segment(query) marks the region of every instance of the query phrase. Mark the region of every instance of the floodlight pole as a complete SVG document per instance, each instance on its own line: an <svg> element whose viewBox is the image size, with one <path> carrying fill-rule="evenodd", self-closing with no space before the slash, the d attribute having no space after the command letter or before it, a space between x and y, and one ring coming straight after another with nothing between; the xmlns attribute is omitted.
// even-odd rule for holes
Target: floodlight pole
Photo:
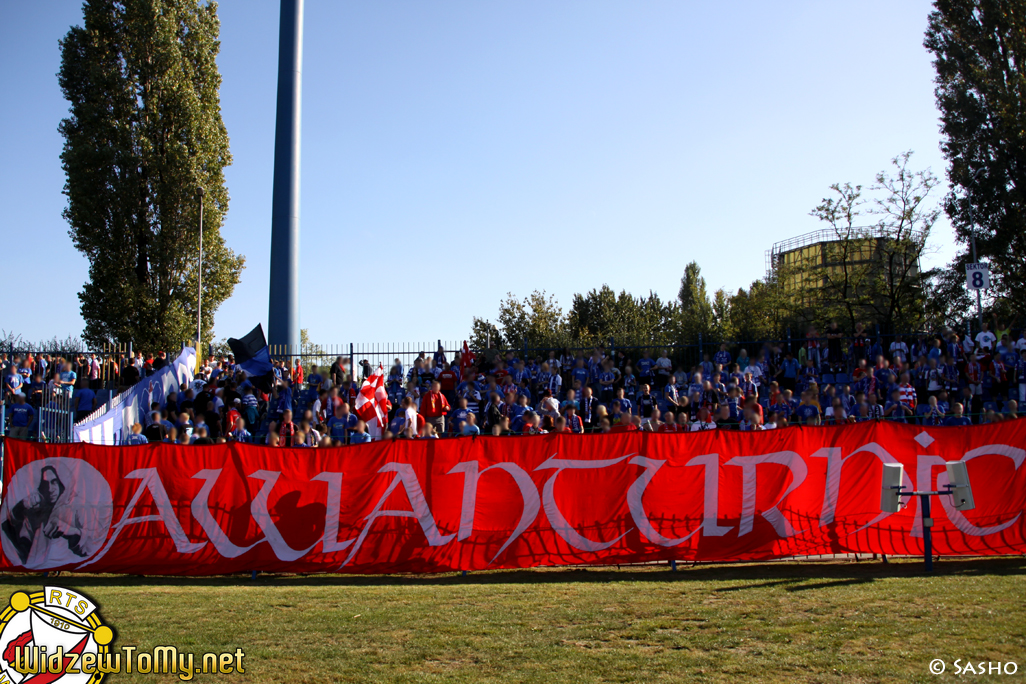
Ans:
<svg viewBox="0 0 1026 684"><path fill-rule="evenodd" d="M300 180L301 84L304 0L281 0L278 66L278 74L272 203L268 344L284 348L287 355L291 349L297 349L300 341L299 314L299 202Z"/></svg>

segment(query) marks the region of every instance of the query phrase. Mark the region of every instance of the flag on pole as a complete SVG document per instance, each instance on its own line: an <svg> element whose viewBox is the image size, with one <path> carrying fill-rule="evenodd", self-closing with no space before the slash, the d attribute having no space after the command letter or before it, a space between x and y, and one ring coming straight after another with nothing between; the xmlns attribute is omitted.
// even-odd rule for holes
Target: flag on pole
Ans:
<svg viewBox="0 0 1026 684"><path fill-rule="evenodd" d="M251 383L263 392L270 392L276 381L267 343L261 325L259 324L241 339L229 338L227 341L236 362L242 370L246 372ZM201 366L199 349L197 351L197 366Z"/></svg>
<svg viewBox="0 0 1026 684"><path fill-rule="evenodd" d="M466 373L466 368L472 365L476 359L476 355L470 350L467 341L464 339L460 361L460 377L465 379Z"/></svg>
<svg viewBox="0 0 1026 684"><path fill-rule="evenodd" d="M369 434L375 439L380 438L383 428L388 424L388 412L391 407L384 384L384 377L383 366L379 366L369 377L365 379L356 397L355 408L356 415L367 424Z"/></svg>

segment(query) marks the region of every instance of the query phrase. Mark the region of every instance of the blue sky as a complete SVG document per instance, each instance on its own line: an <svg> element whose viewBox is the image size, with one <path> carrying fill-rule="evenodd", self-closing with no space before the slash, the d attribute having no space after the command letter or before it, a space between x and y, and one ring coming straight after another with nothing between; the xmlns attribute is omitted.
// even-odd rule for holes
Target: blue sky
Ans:
<svg viewBox="0 0 1026 684"><path fill-rule="evenodd" d="M921 42L931 4L922 0L845 2L471 2L349 2L306 0L302 154L301 323L320 344L465 338L473 315L494 319L501 297L543 288L568 308L573 293L603 285L673 298L686 262L697 259L711 289L744 287L764 273L764 252L773 242L820 228L808 214L834 181L872 182L873 175L903 150L915 150L914 163L944 178L930 59ZM82 333L77 294L87 276L87 265L66 234L58 123L68 109L57 87L58 41L81 17L81 4L70 0L0 1L0 218L0 235L22 266L20 283L9 257L5 288L19 290L24 306L7 308L0 327L36 339ZM256 322L266 323L279 4L269 0L222 1L222 106L235 164L226 170L231 202L223 233L230 246L248 257L241 284L216 315L216 337L244 335ZM952 231L944 219L934 230L932 264L943 264L954 252Z"/></svg>

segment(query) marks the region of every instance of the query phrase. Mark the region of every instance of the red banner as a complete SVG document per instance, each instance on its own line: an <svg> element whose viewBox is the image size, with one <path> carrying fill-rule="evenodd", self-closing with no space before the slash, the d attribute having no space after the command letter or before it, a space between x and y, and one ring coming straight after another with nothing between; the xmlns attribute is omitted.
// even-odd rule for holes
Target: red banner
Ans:
<svg viewBox="0 0 1026 684"><path fill-rule="evenodd" d="M717 431L683 434L629 433L579 436L489 437L374 443L337 449L285 449L246 445L105 447L86 444L44 445L8 439L0 520L4 569L199 575L250 571L376 573L474 570L568 564L607 564L667 560L744 560L833 553L921 554L923 523L917 498L897 514L880 512L882 464L902 462L909 490L942 489L947 482L944 461L965 460L975 497L975 510L957 511L945 495L933 498L933 543L937 554L1017 554L1026 550L1026 468L1026 420L975 427L923 427L878 423L746 433Z"/></svg>

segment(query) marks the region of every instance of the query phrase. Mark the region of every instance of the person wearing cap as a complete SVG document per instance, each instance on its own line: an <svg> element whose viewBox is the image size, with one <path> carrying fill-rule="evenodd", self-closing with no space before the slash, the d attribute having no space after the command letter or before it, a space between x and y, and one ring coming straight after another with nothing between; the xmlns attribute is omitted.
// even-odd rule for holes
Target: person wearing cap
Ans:
<svg viewBox="0 0 1026 684"><path fill-rule="evenodd" d="M234 431L236 423L240 420L242 420L241 412L242 406L241 398L235 398L232 405L227 412L227 420L228 432Z"/></svg>

